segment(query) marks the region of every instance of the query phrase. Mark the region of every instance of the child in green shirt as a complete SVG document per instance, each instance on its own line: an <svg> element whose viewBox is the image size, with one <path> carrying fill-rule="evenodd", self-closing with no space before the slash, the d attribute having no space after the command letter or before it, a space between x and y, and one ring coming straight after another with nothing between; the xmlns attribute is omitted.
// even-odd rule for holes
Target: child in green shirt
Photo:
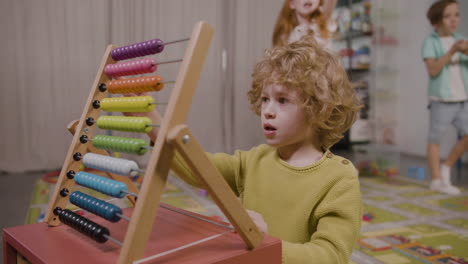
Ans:
<svg viewBox="0 0 468 264"><path fill-rule="evenodd" d="M460 194L460 190L451 184L450 169L468 148L468 40L462 35L457 32L460 21L460 9L457 0L440 0L433 3L427 13L427 17L435 30L425 39L422 51L422 55L429 75L428 95L429 99L430 120L427 149L427 157L432 179L429 189L452 195ZM444 162L440 162L440 143L447 129L450 125L454 125L461 137L453 147Z"/></svg>
<svg viewBox="0 0 468 264"><path fill-rule="evenodd" d="M226 180L261 231L282 239L282 261L289 264L322 263L348 263L353 247L360 232L362 212L362 205L357 172L351 162L330 152L329 148L339 140L344 132L350 128L360 107L357 97L345 71L336 57L318 46L313 37L307 36L298 41L282 47L275 47L267 50L264 57L257 63L253 75L253 84L248 96L253 109L261 118L261 124L267 143L253 148L247 151L237 151L232 155L222 153L208 154L213 163ZM191 184L198 185L189 168L177 154L173 164L174 172ZM159 120L159 116L155 111L152 115L156 124ZM155 141L157 129L149 136Z"/></svg>

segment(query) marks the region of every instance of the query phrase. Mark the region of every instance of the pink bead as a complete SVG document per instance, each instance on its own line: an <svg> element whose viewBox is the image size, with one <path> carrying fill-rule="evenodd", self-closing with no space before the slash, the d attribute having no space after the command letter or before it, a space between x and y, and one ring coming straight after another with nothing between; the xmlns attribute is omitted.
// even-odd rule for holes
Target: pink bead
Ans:
<svg viewBox="0 0 468 264"><path fill-rule="evenodd" d="M110 64L106 66L104 70L105 74L111 77L115 77L131 75L135 75L155 72L157 68L156 62L154 59L146 58L143 59L132 61L122 63Z"/></svg>

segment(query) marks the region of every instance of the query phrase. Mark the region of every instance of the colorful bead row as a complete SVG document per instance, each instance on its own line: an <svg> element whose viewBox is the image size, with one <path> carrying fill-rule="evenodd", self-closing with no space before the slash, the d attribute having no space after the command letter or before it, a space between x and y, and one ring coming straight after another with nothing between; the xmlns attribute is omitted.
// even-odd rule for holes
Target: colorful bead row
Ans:
<svg viewBox="0 0 468 264"><path fill-rule="evenodd" d="M133 97L121 97L105 98L100 102L100 106L103 111L110 112L150 112L155 108L155 104L152 103L156 102L152 96L135 96Z"/></svg>
<svg viewBox="0 0 468 264"><path fill-rule="evenodd" d="M127 62L106 65L104 70L105 74L111 77L118 77L122 76L135 75L155 72L157 68L156 61L150 58L141 59Z"/></svg>
<svg viewBox="0 0 468 264"><path fill-rule="evenodd" d="M117 206L78 191L74 191L70 196L70 202L75 205L90 212L102 217L107 220L111 222L117 222L122 218L118 215L122 215L122 210Z"/></svg>
<svg viewBox="0 0 468 264"><path fill-rule="evenodd" d="M153 120L147 117L140 117L118 116L102 116L97 119L97 124L99 128L107 130L113 130L130 132L149 133L152 129L151 125Z"/></svg>
<svg viewBox="0 0 468 264"><path fill-rule="evenodd" d="M127 153L132 154L143 155L148 150L145 148L147 144L144 139L139 139L122 137L114 136L100 135L96 135L92 141L93 146L100 149L104 149L110 151Z"/></svg>
<svg viewBox="0 0 468 264"><path fill-rule="evenodd" d="M111 55L113 59L117 61L122 60L145 56L147 55L156 54L162 52L164 48L164 44L162 40L158 39L155 39L142 42L124 46L116 48L117 49L112 50Z"/></svg>
<svg viewBox="0 0 468 264"><path fill-rule="evenodd" d="M83 158L83 163L86 168L91 168L99 170L113 173L121 175L125 175L136 176L140 170L138 165L135 161L131 160L124 159L92 153L86 153Z"/></svg>
<svg viewBox="0 0 468 264"><path fill-rule="evenodd" d="M103 177L93 174L82 171L78 171L80 172L76 173L74 178L76 183L86 187L108 195L114 197L121 198L125 197L126 193L128 192L128 188L125 183Z"/></svg>
<svg viewBox="0 0 468 264"><path fill-rule="evenodd" d="M117 80L113 80L108 82L106 86L109 92L114 94L117 93L138 93L147 92L160 91L164 86L162 77L158 76L148 76L146 77L132 78Z"/></svg>
<svg viewBox="0 0 468 264"><path fill-rule="evenodd" d="M59 218L61 222L71 227L81 233L91 238L97 242L102 243L106 242L110 233L108 229L90 220L75 213L68 209L64 210L57 208L53 211Z"/></svg>

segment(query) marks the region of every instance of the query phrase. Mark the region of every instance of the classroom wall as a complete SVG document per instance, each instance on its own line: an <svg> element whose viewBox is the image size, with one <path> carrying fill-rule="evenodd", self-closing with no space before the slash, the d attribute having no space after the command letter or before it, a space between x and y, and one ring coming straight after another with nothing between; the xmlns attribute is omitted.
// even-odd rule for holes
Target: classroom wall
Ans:
<svg viewBox="0 0 468 264"><path fill-rule="evenodd" d="M0 147L0 171L13 172L56 169L61 167L72 137L66 129L68 123L80 117L107 44L123 45L130 44L153 38L172 40L188 37L196 21L205 20L214 26L215 33L187 121L194 134L207 151L214 152L224 151L231 152L235 149L248 149L263 142L259 120L250 109L246 94L250 87L252 69L256 61L271 44L271 34L282 0L231 1L227 0L149 0L137 1L117 0L95 1L90 0L76 1L46 0L23 1L8 0L0 2L0 32L4 38L4 46L0 51ZM166 48L164 53L153 56L160 61L182 58L184 50L184 44L174 44ZM160 65L157 73L168 80L176 80L179 64ZM158 102L167 102L172 85L167 85L163 91L153 94ZM113 134L123 136L121 131ZM140 162L145 163L145 158L140 158ZM97 130L95 134L107 132ZM159 111L164 112L164 108L160 106Z"/></svg>
<svg viewBox="0 0 468 264"><path fill-rule="evenodd" d="M223 30L226 1L212 0L162 0L128 1L124 0L100 1L86 0L78 1L45 0L23 1L8 0L0 2L0 31L3 43L0 55L0 171L17 172L21 171L57 169L61 167L72 138L66 128L69 122L80 118L107 44L126 45L154 38L160 38L166 41L189 37L196 22L200 20L208 21L215 29L215 33L187 122L193 132L206 149L212 151L223 151L225 144L221 128L225 119L224 112L219 110L223 107L223 92L221 62L221 52L227 32ZM160 61L183 58L186 43L167 46L162 54L153 56ZM166 80L176 80L180 64L159 65L158 73ZM159 102L167 102L172 85L168 84L163 91L154 95Z"/></svg>

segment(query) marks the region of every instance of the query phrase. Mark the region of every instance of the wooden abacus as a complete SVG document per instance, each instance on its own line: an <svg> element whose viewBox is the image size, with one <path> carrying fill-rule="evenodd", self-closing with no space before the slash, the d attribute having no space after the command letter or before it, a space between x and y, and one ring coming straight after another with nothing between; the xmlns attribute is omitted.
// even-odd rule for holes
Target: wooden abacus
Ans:
<svg viewBox="0 0 468 264"><path fill-rule="evenodd" d="M117 63L118 60L129 59L161 52L167 44L157 39L122 47L108 46L104 55L91 91L78 124L72 128L75 132L48 208L44 221L50 226L56 226L63 223L98 242L103 243L110 240L121 245L118 255L118 263L132 263L142 258L149 239L169 172L172 159L177 151L203 184L250 250L262 243L263 235L257 228L220 174L212 164L184 122L197 84L213 33L212 27L208 23L199 22L194 27L176 80L161 124L157 124L159 128L158 136L153 148L147 152L149 144L146 140L98 135L93 135L94 128L147 133L151 128L150 118L115 116L99 116L101 111L142 112L152 111L154 100L151 96L105 98L108 93L120 93L158 91L163 87L162 77L156 76L111 80L116 77L155 72L157 63L152 59L142 59L135 61ZM129 220L128 226L119 223L118 229L126 227L123 243L111 235L107 228L65 208L70 200L74 204L111 222L118 222L121 218ZM138 166L132 161L110 157L103 149L107 150L139 154L150 152L150 156L139 194L137 189L126 175L140 172ZM130 210L122 210L116 206L79 192L71 192L76 183L118 198L129 197L135 207ZM112 180L79 170L81 165L104 171ZM164 208L177 212L183 211L165 205ZM218 223L231 231L229 226ZM278 246L278 240L274 240L274 244Z"/></svg>

